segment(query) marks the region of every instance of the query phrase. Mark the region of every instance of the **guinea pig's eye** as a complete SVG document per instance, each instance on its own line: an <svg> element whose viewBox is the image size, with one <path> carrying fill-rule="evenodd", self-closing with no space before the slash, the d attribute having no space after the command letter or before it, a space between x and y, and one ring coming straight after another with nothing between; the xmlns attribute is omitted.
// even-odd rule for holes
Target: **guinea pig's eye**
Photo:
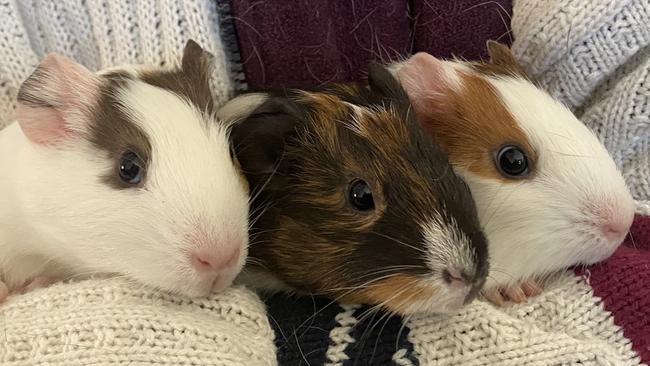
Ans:
<svg viewBox="0 0 650 366"><path fill-rule="evenodd" d="M370 210L374 208L374 202L371 188L366 182L360 179L358 179L351 182L349 190L349 201L353 207L360 211L366 211Z"/></svg>
<svg viewBox="0 0 650 366"><path fill-rule="evenodd" d="M144 172L144 163L137 154L131 151L127 150L122 155L120 158L119 167L119 175L121 180L125 183L132 185L136 185L140 183L142 179Z"/></svg>
<svg viewBox="0 0 650 366"><path fill-rule="evenodd" d="M496 165L502 174L509 177L520 177L528 175L529 169L528 162L526 154L522 150L522 149L516 146L509 145L501 148L496 155Z"/></svg>

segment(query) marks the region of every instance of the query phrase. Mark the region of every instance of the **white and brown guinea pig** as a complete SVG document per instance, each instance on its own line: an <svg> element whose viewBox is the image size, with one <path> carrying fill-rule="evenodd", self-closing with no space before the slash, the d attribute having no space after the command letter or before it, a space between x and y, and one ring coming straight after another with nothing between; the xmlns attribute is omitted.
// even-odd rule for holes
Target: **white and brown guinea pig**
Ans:
<svg viewBox="0 0 650 366"><path fill-rule="evenodd" d="M485 238L480 228L475 206L468 187L453 171L446 157L421 128L410 111L408 98L393 76L383 66L375 65L370 69L368 82L352 85L331 85L315 91L294 90L275 94L254 93L241 96L229 102L218 112L221 118L239 121L233 124L232 138L238 158L254 192L261 188L252 204L253 220L250 251L251 267L244 270L242 281L264 289L291 289L301 293L325 295L340 301L370 304L401 314L454 311L473 299L484 282L488 267Z"/></svg>
<svg viewBox="0 0 650 366"><path fill-rule="evenodd" d="M188 41L180 65L165 69L136 67L115 68L95 74L70 59L54 54L47 55L21 87L18 98L17 121L0 132L0 270L2 299L10 292L23 292L50 280L99 273L117 274L160 289L190 296L201 296L228 286L241 269L247 256L248 234L248 185L231 153L228 126L217 119L208 83L213 57L192 41Z"/></svg>
<svg viewBox="0 0 650 366"><path fill-rule="evenodd" d="M634 216L633 200L613 160L594 134L566 108L532 83L515 60L508 47L495 42L487 42L491 60L485 64L441 60L422 52L390 67L408 93L418 119L445 151L455 169L469 185L476 202L482 226L489 240L490 274L483 293L493 301L499 304L508 299L520 302L542 290L540 280L550 273L577 264L592 264L610 256L626 236Z"/></svg>

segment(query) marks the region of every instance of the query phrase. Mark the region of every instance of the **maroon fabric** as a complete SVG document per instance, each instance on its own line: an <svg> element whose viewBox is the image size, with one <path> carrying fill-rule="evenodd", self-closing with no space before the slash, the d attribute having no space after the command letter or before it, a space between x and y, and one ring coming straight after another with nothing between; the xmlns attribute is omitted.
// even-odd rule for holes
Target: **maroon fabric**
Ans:
<svg viewBox="0 0 650 366"><path fill-rule="evenodd" d="M638 353L644 363L650 363L650 217L638 216L635 220L630 234L624 243L615 253L612 257L602 263L591 266L587 271L579 270L579 274L587 275L596 296L602 298L605 308L613 314L615 324L623 328L625 337L632 341L634 350Z"/></svg>
<svg viewBox="0 0 650 366"><path fill-rule="evenodd" d="M406 0L328 1L281 1L233 0L233 11L243 64L248 84L253 88L262 87L307 87L329 81L346 81L359 78L367 67L368 60L375 58L391 58L408 52L410 26Z"/></svg>
<svg viewBox="0 0 650 366"><path fill-rule="evenodd" d="M289 1L232 0L232 11L247 82L251 88L270 87L307 87L330 81L351 81L362 76L370 60L388 61L418 51L426 51L438 56L447 56L453 54L474 60L482 55L487 39L501 39L507 42L507 26L511 11L511 0L498 0L486 2L482 0L447 0L441 1L413 0Z"/></svg>
<svg viewBox="0 0 650 366"><path fill-rule="evenodd" d="M510 34L510 18L512 11L512 0L496 0L492 1L472 0L449 0L445 1L415 0L413 5L415 36L414 43L415 51L424 51L438 57L447 58L455 56L470 60L478 60L487 56L485 44L488 39L493 39L508 44L513 43Z"/></svg>

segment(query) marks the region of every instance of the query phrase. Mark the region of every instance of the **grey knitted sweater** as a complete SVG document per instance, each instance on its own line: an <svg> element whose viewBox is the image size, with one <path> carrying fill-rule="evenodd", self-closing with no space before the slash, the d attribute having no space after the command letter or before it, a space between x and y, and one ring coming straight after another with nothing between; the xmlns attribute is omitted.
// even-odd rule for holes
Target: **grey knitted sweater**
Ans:
<svg viewBox="0 0 650 366"><path fill-rule="evenodd" d="M650 215L650 0L515 0L512 24L515 39L513 50L532 76L553 95L570 107L586 125L593 129L610 152L621 170L638 204L638 211Z"/></svg>

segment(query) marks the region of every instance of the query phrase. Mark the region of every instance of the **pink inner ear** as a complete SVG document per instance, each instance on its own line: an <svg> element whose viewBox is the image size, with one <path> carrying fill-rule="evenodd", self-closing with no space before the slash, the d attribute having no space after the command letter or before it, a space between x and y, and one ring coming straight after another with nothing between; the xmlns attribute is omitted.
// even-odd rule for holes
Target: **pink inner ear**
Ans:
<svg viewBox="0 0 650 366"><path fill-rule="evenodd" d="M43 144L53 144L65 139L74 134L74 131L83 131L88 120L87 112L91 110L99 96L100 88L99 78L81 65L66 57L55 54L48 54L40 64L35 72L21 85L16 113L17 119L25 135L33 142Z"/></svg>
<svg viewBox="0 0 650 366"><path fill-rule="evenodd" d="M29 140L35 143L42 144L55 144L66 139L69 134L64 120L63 113L54 108L48 107L31 107L19 103L16 110L16 116L22 131Z"/></svg>
<svg viewBox="0 0 650 366"><path fill-rule="evenodd" d="M456 72L449 64L434 57L426 53L421 52L414 55L409 59L403 63L402 67L398 69L397 76L409 96L412 104L418 114L422 114L428 112L443 112L446 100L457 86L458 82L458 76Z"/></svg>

